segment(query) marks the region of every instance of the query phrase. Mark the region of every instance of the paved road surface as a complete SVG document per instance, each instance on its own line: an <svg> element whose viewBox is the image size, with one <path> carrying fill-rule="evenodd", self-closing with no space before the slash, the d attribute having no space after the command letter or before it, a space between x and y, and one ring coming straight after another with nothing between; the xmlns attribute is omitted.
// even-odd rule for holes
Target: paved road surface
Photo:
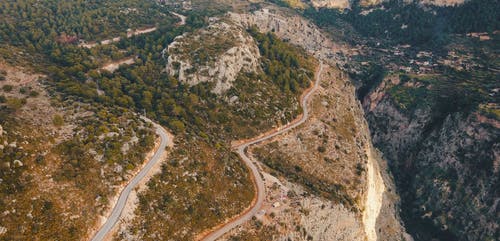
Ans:
<svg viewBox="0 0 500 241"><path fill-rule="evenodd" d="M136 176L132 178L125 188L122 191L117 202L114 207L110 215L105 223L95 235L91 241L99 241L103 240L106 236L112 229L119 219L124 208L129 195L131 192L138 184L148 173L155 164L160 161L160 158L163 154L168 143L168 135L165 129L159 125L144 117L141 118L145 120L152 123L156 129L156 133L160 136L161 140L160 146L157 151L153 156L147 163L139 172Z"/></svg>
<svg viewBox="0 0 500 241"><path fill-rule="evenodd" d="M249 169L250 169L256 184L257 190L257 200L255 204L251 209L240 216L236 219L213 231L203 238L204 241L214 241L232 229L240 225L249 220L260 210L265 197L265 187L261 176L256 166L252 161L245 153L245 149L249 146L269 139L276 136L284 133L304 123L309 118L309 111L307 107L307 102L311 95L316 91L319 86L321 73L323 70L323 63L320 63L320 67L316 75L316 80L313 87L302 99L301 103L303 110L303 114L300 120L295 122L285 127L260 138L246 142L236 147L237 152Z"/></svg>

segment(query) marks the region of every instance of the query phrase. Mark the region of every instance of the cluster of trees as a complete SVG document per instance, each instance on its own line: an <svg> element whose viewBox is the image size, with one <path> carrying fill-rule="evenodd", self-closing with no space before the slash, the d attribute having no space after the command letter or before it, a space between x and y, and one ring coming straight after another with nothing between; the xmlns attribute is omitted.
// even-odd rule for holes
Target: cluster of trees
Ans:
<svg viewBox="0 0 500 241"><path fill-rule="evenodd" d="M288 44L278 39L276 35L272 33L263 34L259 33L257 29L254 27L248 30L252 36L256 39L261 54L264 58L263 65L265 73L285 92L291 91L293 93L297 93L302 89L308 87L314 74L313 69L313 61L304 55L301 55L300 52L305 52L293 48Z"/></svg>
<svg viewBox="0 0 500 241"><path fill-rule="evenodd" d="M500 29L500 5L498 0L472 0L470 1L466 1L463 5L456 7L447 7L438 9L437 16L441 16L448 23L448 27L451 32L457 33L480 32L492 32Z"/></svg>
<svg viewBox="0 0 500 241"><path fill-rule="evenodd" d="M22 51L34 55L33 59L39 59L29 64L41 71L45 72L61 91L75 95L96 98L95 89L84 83L101 64L104 59L123 57L124 53L129 55L138 53L141 58L146 58L146 53L158 53L183 29L171 27L177 20L169 14L168 10L158 5L153 1L142 1L136 0L114 1L50 1L42 3L34 0L19 0L21 1L0 2L0 18L5 21L0 21L0 38L4 44L17 47L5 51ZM78 39L92 40L96 41L125 34L128 28L134 29L158 24L158 32L155 41L150 41L144 36L138 36L128 39L124 38L115 46L107 46L97 47L91 50L77 46ZM195 15L188 20L193 21L199 21L204 18Z"/></svg>
<svg viewBox="0 0 500 241"><path fill-rule="evenodd" d="M358 88L357 93L358 98L362 100L368 93L379 85L382 81L386 75L386 70L380 65L376 64L372 64L362 70L360 73L348 73L352 80L361 81L362 85Z"/></svg>
<svg viewBox="0 0 500 241"><path fill-rule="evenodd" d="M176 20L164 8L151 1L128 0L122 1L86 1L82 0L74 1L53 1L41 2L34 0L22 0L16 1L0 2L0 18L5 21L0 21L0 38L3 42L44 59L38 63L32 63L39 66L42 71L46 71L57 80L69 78L84 81L89 70L98 68L100 59L105 54L95 50L90 50L76 46L80 39L88 41L96 41L124 35L128 29L135 29L147 26L157 25L161 28L170 27ZM116 52L110 52L108 56L121 56ZM138 38L133 39L139 39L138 44L145 44ZM122 37L123 42L130 41Z"/></svg>
<svg viewBox="0 0 500 241"><path fill-rule="evenodd" d="M16 1L1 1L0 6L0 17L4 20L0 24L0 36L11 43L31 45L38 50L42 50L53 41L64 42L74 42L81 38L89 41L102 39L126 33L127 28L134 29L163 23L170 20L164 16L168 12L153 1L128 0L122 1L115 0L109 1L88 1L84 0L68 1L46 1L42 2L35 0L20 0Z"/></svg>
<svg viewBox="0 0 500 241"><path fill-rule="evenodd" d="M494 97L486 94L495 84L495 79L494 74L482 71L478 71L471 73L459 71L446 67L441 75L435 75L427 76L423 75L419 76L401 74L399 77L402 83L398 85L391 87L388 92L395 103L401 110L411 114L417 109L421 109L425 107L431 107L431 111L433 122L427 127L430 131L440 126L447 116L454 113L463 113L467 114L477 110L481 103L493 103L496 101ZM407 82L416 82L421 85L418 87L408 87L403 84Z"/></svg>
<svg viewBox="0 0 500 241"><path fill-rule="evenodd" d="M419 4L415 2L407 3L403 1L393 0L382 3L384 8L378 8L366 14L359 14L364 10L358 4L354 3L351 10L341 13L337 10L329 9L321 9L317 11L312 8L305 10L304 14L314 19L319 25L326 26L338 24L339 20L351 23L356 30L363 35L367 36L392 40L399 43L409 43L415 45L433 44L434 45L442 44L446 40L447 34L452 33L482 32L486 31L491 32L499 29L500 22L498 12L500 12L500 6L496 0L473 0L459 6L447 7L440 7L424 8Z"/></svg>
<svg viewBox="0 0 500 241"><path fill-rule="evenodd" d="M5 39L7 44L18 46L47 60L34 64L49 75L49 84L53 84L57 91L68 95L81 97L83 101L96 102L109 106L114 105L132 107L141 112L145 111L150 116L178 132L183 132L188 125L199 126L206 125L202 118L219 123L229 120L230 112L210 91L210 85L199 85L191 88L178 83L175 78L162 73L166 61L160 52L178 35L207 24L207 14L199 11L187 12L186 26L173 26L178 20L161 16L168 13L165 8L150 1L127 0L123 1L93 1L89 2L81 0L68 2L50 1L42 5L34 0L23 0L12 2L0 2L0 16L8 21L0 22L0 38ZM312 61L299 53L299 51L280 41L273 34L263 35L254 30L249 30L257 40L264 60L263 67L265 74L259 77L271 80L285 92L296 94L309 85L313 72ZM79 47L75 44L64 42L72 36L88 39L104 38L116 34L125 32L127 28L134 28L160 22L156 32L131 38L124 38L116 44L88 49ZM136 64L111 73L97 71L103 59L114 59L133 54L137 57ZM101 95L95 90L102 90L105 94Z"/></svg>
<svg viewBox="0 0 500 241"><path fill-rule="evenodd" d="M102 108L104 110L96 111L95 116L80 120L79 126L81 129L78 134L69 139L64 141L57 146L57 150L61 156L70 161L62 165L58 178L66 178L70 181L74 181L74 179L90 180L94 180L86 176L90 169L96 167L97 163L88 150L92 149L98 153L103 155L103 159L110 164L116 163L121 165L124 171L134 169L143 159L145 154L150 150L154 143L154 135L151 129L141 127L138 120L132 113L120 108ZM138 137L139 142L131 144L129 150L125 152L121 149L125 143L130 140L134 136ZM54 118L56 120L57 114ZM107 134L114 133L111 135Z"/></svg>
<svg viewBox="0 0 500 241"><path fill-rule="evenodd" d="M76 81L72 78L60 79L56 84L59 91L72 95L80 96L87 100L94 101L108 105L116 105L124 107L133 107L140 112L146 112L148 116L153 117L176 132L181 133L188 129L197 132L206 132L211 123L226 123L234 121L234 115L219 98L210 92L211 88L210 84L202 84L190 87L181 83L174 77L166 75L163 71L165 65L165 61L158 50L158 46L167 46L180 31L172 28L169 32L161 34L153 34L146 36L141 36L134 40L125 40L116 45L119 47L128 48L133 45L133 51L138 52L139 60L135 65L120 69L112 73L94 71L89 74L94 81ZM313 76L313 63L312 59L301 54L300 51L281 41L273 34L261 34L254 30L250 30L258 42L263 60L264 73L258 76L254 76L249 81L260 79L267 80L274 83L283 93L298 94L304 88L308 87ZM96 89L102 90L105 94L98 96Z"/></svg>

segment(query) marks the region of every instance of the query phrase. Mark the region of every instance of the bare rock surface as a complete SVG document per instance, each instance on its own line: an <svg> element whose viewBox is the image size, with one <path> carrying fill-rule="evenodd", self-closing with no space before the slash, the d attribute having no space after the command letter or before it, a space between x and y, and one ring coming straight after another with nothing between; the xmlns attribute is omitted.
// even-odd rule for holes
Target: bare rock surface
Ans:
<svg viewBox="0 0 500 241"><path fill-rule="evenodd" d="M312 116L302 126L259 146L250 149L250 153L264 164L266 187L266 201L255 222L251 222L228 234L225 238L244 237L269 238L269 240L403 240L404 236L408 238L399 218L399 199L394 187L393 181L386 164L376 149L371 146L367 124L363 117L363 111L354 94L354 88L342 72L334 68L327 68L322 77L321 86L311 99L310 105Z"/></svg>
<svg viewBox="0 0 500 241"><path fill-rule="evenodd" d="M246 28L255 26L262 32L272 32L282 39L302 48L316 57L333 65L339 61L338 53L342 52L344 48L338 44L333 42L315 25L308 20L295 14L287 12L281 8L271 7L269 8L265 8L249 13L229 13L229 17L235 22Z"/></svg>
<svg viewBox="0 0 500 241"><path fill-rule="evenodd" d="M421 0L420 2L423 4L429 5L442 6L454 6L463 4L466 0Z"/></svg>
<svg viewBox="0 0 500 241"><path fill-rule="evenodd" d="M271 240L281 241L296 240L341 240L364 241L365 235L362 222L357 215L343 205L312 194L307 191L300 185L290 182L283 178L278 178L271 175L269 173L263 172L266 188L266 199L262 209L256 217L255 222L249 222L225 235L219 240L233 240L239 237L262 239L272 236Z"/></svg>
<svg viewBox="0 0 500 241"><path fill-rule="evenodd" d="M242 28L229 21L214 19L212 23L207 27L192 33L185 34L176 38L174 42L170 44L166 50L168 57L168 62L166 68L167 73L177 77L179 81L186 83L192 86L206 82L213 83L212 93L220 94L231 88L233 83L240 72L256 72L259 67L259 62L260 54L257 45L251 36Z"/></svg>
<svg viewBox="0 0 500 241"><path fill-rule="evenodd" d="M311 0L311 5L316 8L328 8L341 9L350 8L351 4L349 0Z"/></svg>

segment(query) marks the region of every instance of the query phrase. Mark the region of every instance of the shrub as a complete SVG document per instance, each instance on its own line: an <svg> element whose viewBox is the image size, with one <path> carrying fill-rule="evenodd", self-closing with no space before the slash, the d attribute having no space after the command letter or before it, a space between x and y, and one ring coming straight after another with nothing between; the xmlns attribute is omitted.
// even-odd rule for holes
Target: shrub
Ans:
<svg viewBox="0 0 500 241"><path fill-rule="evenodd" d="M319 146L317 149L320 153L324 153L326 150L327 149L323 146Z"/></svg>
<svg viewBox="0 0 500 241"><path fill-rule="evenodd" d="M59 127L63 125L64 124L64 120L62 116L58 114L56 114L55 116L54 114L53 120L53 124L57 127Z"/></svg>
<svg viewBox="0 0 500 241"><path fill-rule="evenodd" d="M8 99L7 100L7 106L10 108L14 110L18 110L19 109L25 104L26 104L26 99L10 98Z"/></svg>
<svg viewBox="0 0 500 241"><path fill-rule="evenodd" d="M5 85L2 87L3 91L8 92L12 91L13 87L12 85Z"/></svg>
<svg viewBox="0 0 500 241"><path fill-rule="evenodd" d="M0 81L2 81L6 80L6 78L7 72L3 70L0 70Z"/></svg>
<svg viewBox="0 0 500 241"><path fill-rule="evenodd" d="M28 90L27 89L26 87L22 87L19 89L19 93L24 94L26 94Z"/></svg>
<svg viewBox="0 0 500 241"><path fill-rule="evenodd" d="M185 131L185 127L184 123L178 120L173 120L169 122L169 125L172 130L177 133L180 133Z"/></svg>
<svg viewBox="0 0 500 241"><path fill-rule="evenodd" d="M36 97L40 94L38 92L33 90L33 92L32 90L29 94L30 97Z"/></svg>
<svg viewBox="0 0 500 241"><path fill-rule="evenodd" d="M363 165L361 163L357 163L356 166L356 174L359 176L365 171Z"/></svg>

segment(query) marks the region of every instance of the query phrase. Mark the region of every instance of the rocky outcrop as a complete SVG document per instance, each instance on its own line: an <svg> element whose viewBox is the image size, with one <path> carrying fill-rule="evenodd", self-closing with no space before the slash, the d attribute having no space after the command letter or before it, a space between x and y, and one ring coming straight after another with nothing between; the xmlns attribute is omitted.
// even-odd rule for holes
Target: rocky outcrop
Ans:
<svg viewBox="0 0 500 241"><path fill-rule="evenodd" d="M343 48L337 44L333 43L319 28L308 20L301 17L295 14L283 12L284 10L277 8L271 7L258 10L251 13L229 13L229 17L244 28L247 28L255 26L262 32L272 32L282 39L291 43L291 44L299 46L317 58L334 65L339 62L337 54L341 52Z"/></svg>
<svg viewBox="0 0 500 241"><path fill-rule="evenodd" d="M273 146L272 151L267 150L267 156L272 156L271 152L278 152L287 162L280 162L279 168L284 168L286 163L300 167L299 177L304 174L323 179L320 183L330 181L338 188L342 186L347 193L344 197L350 205L366 213L364 221L359 215L355 220L363 228L362 232L366 234L370 231L369 240L401 240L407 236L399 221L399 199L396 193L391 175L388 171L385 162L371 145L367 124L364 119L362 108L356 101L353 87L340 72L333 72L323 78L322 85L330 93L320 101L316 100L312 112L318 115L305 123L301 134L293 133L287 134ZM270 8L256 11L250 14L230 14L231 19L245 28L256 26L261 32L273 32L279 37L303 48L315 57L333 65L342 65L337 56L341 49L319 30L315 25L299 16L284 12L277 8ZM336 172L329 172L329 176L322 175L330 166L341 165L333 169L337 171L343 170L343 175L331 175ZM324 236L329 241L341 236ZM312 135L306 135L307 130L311 133L317 133L317 139ZM372 174L370 181L366 173L369 168ZM307 229L309 234L314 233L314 229ZM322 144L328 143L325 149L321 148ZM350 236L346 239L353 240L357 239ZM367 191L373 194L367 198ZM333 126L333 131L329 131L329 126ZM320 189L322 185L312 185ZM329 108L321 110L320 106ZM367 154L373 156L368 160ZM347 164L339 165L346 160ZM327 113L334 113L333 117ZM306 182L311 183L306 177ZM293 157L298 158L296 162Z"/></svg>
<svg viewBox="0 0 500 241"><path fill-rule="evenodd" d="M318 198L304 198L301 204L303 208L310 211L309 213L301 215L301 219L300 221L307 233L314 239L311 240L338 240L365 241L365 236L362 225L355 213L351 212L342 205L335 205ZM325 204L330 206L325 208Z"/></svg>
<svg viewBox="0 0 500 241"><path fill-rule="evenodd" d="M268 230L276 230L272 240L402 240L406 235L399 218L399 198L395 191L392 178L383 159L376 149L372 147L368 128L362 108L356 98L354 88L345 75L336 68L326 67L321 77L321 86L314 94L309 104L311 116L303 125L261 146L249 148L249 153L271 169L270 173L279 177L292 186L300 186L308 191L301 191L291 187L296 194L287 196L280 209L263 207L266 213L271 212L270 216L258 217ZM283 199L276 187L267 184L266 193L269 205ZM255 227L245 227L246 231L252 233L258 238L264 234ZM280 193L291 193L288 189ZM271 179L264 175L266 180ZM283 224L278 227L276 223ZM267 221L273 219L272 223Z"/></svg>
<svg viewBox="0 0 500 241"><path fill-rule="evenodd" d="M385 0L360 0L359 3L360 6L364 7L375 6L380 4L387 1Z"/></svg>
<svg viewBox="0 0 500 241"><path fill-rule="evenodd" d="M311 5L316 8L324 8L343 9L350 8L351 4L349 0L311 0Z"/></svg>
<svg viewBox="0 0 500 241"><path fill-rule="evenodd" d="M342 9L350 8L354 4L359 4L359 6L366 7L374 6L379 5L383 2L388 1L386 0L361 0L357 2L352 0L310 0L310 3L313 7L318 8Z"/></svg>
<svg viewBox="0 0 500 241"><path fill-rule="evenodd" d="M420 3L427 5L442 6L455 6L463 4L466 1L464 0L420 0Z"/></svg>
<svg viewBox="0 0 500 241"><path fill-rule="evenodd" d="M500 200L500 176L499 169L500 149L499 138L500 134L499 121L485 117L476 112L463 113L459 112L451 113L443 117L437 118L431 107L421 107L410 113L399 109L387 93L384 86L398 83L387 79L364 99L364 105L371 131L374 144L382 150L389 162L397 181L402 199L407 227L422 241L437 237L441 238L445 237L460 240L498 240L500 236L498 220L500 213L498 204ZM429 231L429 227L435 227L433 231Z"/></svg>
<svg viewBox="0 0 500 241"><path fill-rule="evenodd" d="M266 200L263 208L264 212L259 213L256 217L258 224L250 222L243 225L240 229L236 229L225 235L221 240L240 240L237 238L246 238L246 240L273 240L277 241L300 240L336 240L365 241L366 239L362 221L360 220L359 215L343 205L312 194L308 192L300 185L295 184L280 178L279 179L266 173L263 173L264 179L266 183ZM287 193L286 198L282 193Z"/></svg>
<svg viewBox="0 0 500 241"><path fill-rule="evenodd" d="M232 83L234 82L241 71L246 72L254 72L258 70L260 54L257 45L251 36L242 28L228 21L218 20L214 20L214 22L207 27L192 33L185 34L176 38L168 47L164 52L168 54L168 62L166 68L167 73L178 78L178 80L191 86L206 82L214 84L212 92L220 94L232 87Z"/></svg>

